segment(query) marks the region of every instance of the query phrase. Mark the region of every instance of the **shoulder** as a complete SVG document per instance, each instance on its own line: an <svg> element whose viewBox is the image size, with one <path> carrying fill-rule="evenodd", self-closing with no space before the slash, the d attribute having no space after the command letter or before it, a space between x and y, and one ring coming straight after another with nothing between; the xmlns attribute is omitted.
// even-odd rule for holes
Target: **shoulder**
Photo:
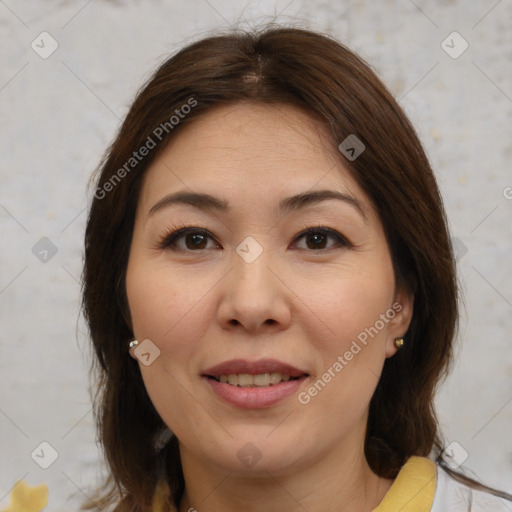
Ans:
<svg viewBox="0 0 512 512"><path fill-rule="evenodd" d="M482 490L473 489L467 485L456 480L441 467L437 464L437 474L436 489L432 506L431 512L445 512L448 510L451 512L509 512L512 510L512 502L489 493Z"/></svg>

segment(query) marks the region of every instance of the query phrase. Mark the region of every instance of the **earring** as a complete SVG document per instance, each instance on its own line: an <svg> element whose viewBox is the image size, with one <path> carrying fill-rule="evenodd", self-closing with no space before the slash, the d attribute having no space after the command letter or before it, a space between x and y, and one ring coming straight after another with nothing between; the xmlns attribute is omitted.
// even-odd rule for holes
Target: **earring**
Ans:
<svg viewBox="0 0 512 512"><path fill-rule="evenodd" d="M138 340L134 340L129 343L129 349L131 349L133 347L138 345L139 344Z"/></svg>
<svg viewBox="0 0 512 512"><path fill-rule="evenodd" d="M404 343L404 342L403 338L397 338L394 343L396 348L399 349L403 347Z"/></svg>

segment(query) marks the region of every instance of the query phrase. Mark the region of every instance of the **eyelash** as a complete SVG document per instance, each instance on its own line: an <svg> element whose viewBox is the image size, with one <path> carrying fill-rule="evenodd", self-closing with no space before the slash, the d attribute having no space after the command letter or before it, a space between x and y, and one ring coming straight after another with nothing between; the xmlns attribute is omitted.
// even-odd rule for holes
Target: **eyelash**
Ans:
<svg viewBox="0 0 512 512"><path fill-rule="evenodd" d="M187 252L199 252L207 249L199 249L195 251L188 249L180 249L176 248L176 244L179 239L188 234L201 234L214 240L214 237L205 229L192 226L186 226L174 226L168 230L164 236L158 241L158 249L164 249ZM324 252L339 248L349 248L354 246L345 237L335 230L322 225L306 226L293 240L298 240L310 234L319 234L337 239L337 243L332 247L325 249L302 249L311 252Z"/></svg>

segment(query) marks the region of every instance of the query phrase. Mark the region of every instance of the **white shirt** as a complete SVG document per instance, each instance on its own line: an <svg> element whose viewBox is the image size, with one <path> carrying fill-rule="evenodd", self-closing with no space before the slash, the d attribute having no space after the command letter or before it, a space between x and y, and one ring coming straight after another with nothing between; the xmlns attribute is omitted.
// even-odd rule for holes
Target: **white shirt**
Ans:
<svg viewBox="0 0 512 512"><path fill-rule="evenodd" d="M474 489L456 480L441 467L437 465L437 474L436 489L432 506L431 512L512 512L512 501L501 498L486 492Z"/></svg>

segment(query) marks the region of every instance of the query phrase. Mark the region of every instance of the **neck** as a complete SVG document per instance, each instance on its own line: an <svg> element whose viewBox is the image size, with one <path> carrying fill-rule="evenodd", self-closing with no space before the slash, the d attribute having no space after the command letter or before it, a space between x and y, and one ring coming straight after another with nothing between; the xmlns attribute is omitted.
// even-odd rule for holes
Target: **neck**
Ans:
<svg viewBox="0 0 512 512"><path fill-rule="evenodd" d="M342 449L332 450L318 459L292 471L276 474L269 471L261 471L256 475L250 477L200 462L185 448L181 447L182 464L186 485L185 492L180 504L179 512L197 511L206 512L222 510L228 512L244 510L250 512L264 510L271 512L290 512L300 510L311 512L320 512L325 510L369 512L376 508L390 488L393 481L382 478L373 473L367 463L362 445L359 450L347 449L345 445Z"/></svg>

